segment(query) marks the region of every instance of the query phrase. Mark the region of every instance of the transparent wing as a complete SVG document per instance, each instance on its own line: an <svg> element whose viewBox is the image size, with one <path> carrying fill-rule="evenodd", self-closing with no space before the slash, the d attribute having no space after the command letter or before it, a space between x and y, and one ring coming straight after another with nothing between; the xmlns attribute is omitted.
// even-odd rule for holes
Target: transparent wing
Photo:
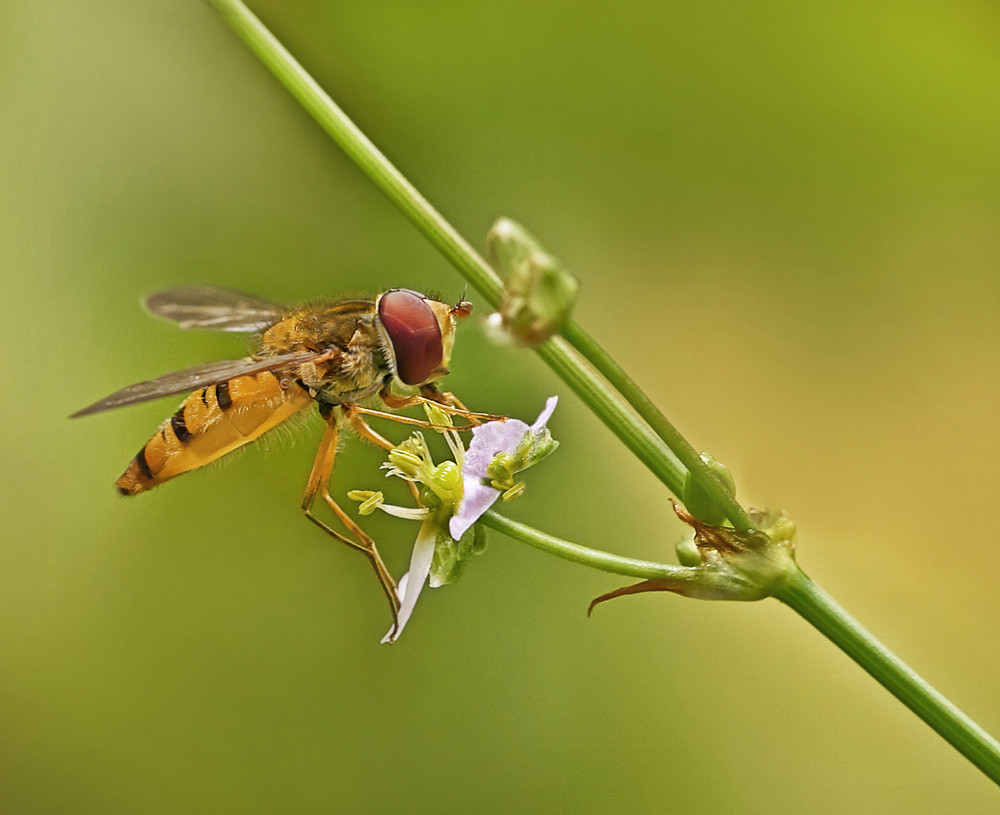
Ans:
<svg viewBox="0 0 1000 815"><path fill-rule="evenodd" d="M193 391L199 388L229 380L235 377L255 374L265 371L277 371L291 368L317 358L318 354L310 352L281 355L259 359L248 359L220 361L192 367L129 386L110 395L89 406L71 414L70 419L125 406L153 400L166 396Z"/></svg>
<svg viewBox="0 0 1000 815"><path fill-rule="evenodd" d="M202 328L229 331L255 332L266 328L282 319L284 310L282 306L245 293L218 287L180 287L150 295L145 301L146 307L155 314L178 323L183 328Z"/></svg>

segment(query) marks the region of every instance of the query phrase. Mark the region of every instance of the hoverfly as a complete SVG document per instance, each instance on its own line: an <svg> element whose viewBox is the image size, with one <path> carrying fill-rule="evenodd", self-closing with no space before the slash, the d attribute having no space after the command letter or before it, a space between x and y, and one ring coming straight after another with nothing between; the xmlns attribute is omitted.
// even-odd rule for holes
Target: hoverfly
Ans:
<svg viewBox="0 0 1000 815"><path fill-rule="evenodd" d="M395 584L374 543L331 497L328 484L333 468L340 428L344 423L361 436L389 450L393 445L365 423L362 414L381 416L402 422L427 426L425 422L363 407L359 403L377 395L388 409L430 402L473 423L500 417L471 413L453 395L438 390L434 382L446 375L454 341L456 319L468 316L473 305L461 299L454 307L407 289L389 289L373 299L346 299L288 308L246 294L217 287L180 287L149 296L144 305L155 314L178 323L183 328L205 328L239 332L260 332L258 348L249 358L203 364L126 387L71 415L78 417L193 390L181 405L134 457L117 482L117 490L126 497L142 493L174 477L207 464L248 443L315 403L326 427L303 495L302 509L308 518L331 536L365 553L371 562L396 618L399 607ZM327 503L349 534L340 533L314 515L313 506L319 496ZM400 396L391 389L394 382L419 388L419 395Z"/></svg>

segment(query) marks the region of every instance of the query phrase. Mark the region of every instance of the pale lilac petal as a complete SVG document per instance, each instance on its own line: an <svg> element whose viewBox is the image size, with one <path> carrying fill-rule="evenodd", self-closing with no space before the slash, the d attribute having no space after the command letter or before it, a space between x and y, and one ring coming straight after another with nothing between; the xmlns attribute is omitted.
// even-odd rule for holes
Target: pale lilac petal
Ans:
<svg viewBox="0 0 1000 815"><path fill-rule="evenodd" d="M472 431L473 437L465 457L462 475L468 478L486 478L489 464L498 452L513 453L530 428L525 422L515 419L509 419L502 422L496 421L477 426Z"/></svg>
<svg viewBox="0 0 1000 815"><path fill-rule="evenodd" d="M538 433L546 426L558 403L558 396L553 396L546 400L546 405L542 412L531 428L534 433Z"/></svg>
<svg viewBox="0 0 1000 815"><path fill-rule="evenodd" d="M469 478L464 481L464 493L457 512L449 519L449 531L454 540L459 540L489 508L497 499L501 493L493 487L481 483L479 479Z"/></svg>
<svg viewBox="0 0 1000 815"><path fill-rule="evenodd" d="M488 466L499 452L512 454L528 433L540 433L544 429L558 402L558 396L553 396L546 400L545 407L534 424L529 427L525 422L515 419L510 419L504 422L492 422L475 427L472 432L473 437L465 457L463 469L463 497L449 523L449 530L453 539L458 540L489 508L501 494L498 490L480 482L487 477Z"/></svg>
<svg viewBox="0 0 1000 815"><path fill-rule="evenodd" d="M422 526L415 543L411 557L410 568L400 581L397 590L400 600L400 607L397 624L382 638L381 643L392 643L398 638L412 613L418 598L428 578L434 553L435 535L432 522L425 522Z"/></svg>

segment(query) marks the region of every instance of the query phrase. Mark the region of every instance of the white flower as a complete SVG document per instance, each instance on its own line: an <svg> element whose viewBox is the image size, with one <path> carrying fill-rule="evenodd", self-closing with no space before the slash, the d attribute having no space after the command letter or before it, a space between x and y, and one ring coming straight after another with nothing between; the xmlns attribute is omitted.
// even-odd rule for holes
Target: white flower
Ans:
<svg viewBox="0 0 1000 815"><path fill-rule="evenodd" d="M513 475L536 463L553 451L558 444L551 437L546 426L559 399L552 396L533 426L516 419L491 422L472 428L473 438L467 452L463 449L457 431L450 429L442 431L455 460L435 465L422 434L416 433L392 450L384 467L388 474L425 486L427 496L416 509L384 504L382 492L350 491L347 496L361 502L360 514L369 514L377 508L394 516L420 521L421 525L415 541L408 572L399 581L397 592L400 604L397 620L381 642L394 642L401 634L425 585L435 588L457 580L472 554L479 549L473 530L474 524L501 494L512 496L520 493L523 484L514 484ZM430 416L435 425L450 421L439 412Z"/></svg>

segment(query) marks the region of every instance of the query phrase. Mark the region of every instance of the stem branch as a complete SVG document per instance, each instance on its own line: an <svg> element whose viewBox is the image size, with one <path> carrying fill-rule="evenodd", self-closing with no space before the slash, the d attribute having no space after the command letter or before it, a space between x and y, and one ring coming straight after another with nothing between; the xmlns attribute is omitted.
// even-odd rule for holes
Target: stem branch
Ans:
<svg viewBox="0 0 1000 815"><path fill-rule="evenodd" d="M645 579L670 577L681 571L681 567L622 557L617 555L583 546L548 534L527 525L517 522L489 510L478 521L484 525L517 540L521 541L549 554L596 569L613 573Z"/></svg>

